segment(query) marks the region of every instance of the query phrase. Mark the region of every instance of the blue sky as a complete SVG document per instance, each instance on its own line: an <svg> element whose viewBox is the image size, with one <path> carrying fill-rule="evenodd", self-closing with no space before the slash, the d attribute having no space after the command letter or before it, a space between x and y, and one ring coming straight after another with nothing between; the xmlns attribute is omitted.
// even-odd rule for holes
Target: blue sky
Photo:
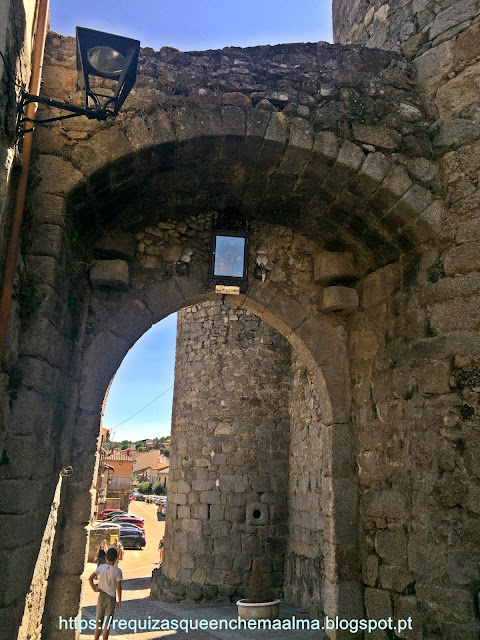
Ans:
<svg viewBox="0 0 480 640"><path fill-rule="evenodd" d="M113 429L111 436L116 441L159 437L170 434L171 412L174 376L176 325L176 314L172 314L154 326L141 337L126 356L115 376L108 396L103 424L108 428ZM141 409L165 391L165 394L145 409L121 426L117 426Z"/></svg>
<svg viewBox="0 0 480 640"><path fill-rule="evenodd" d="M171 46L184 51L215 49L227 46L251 46L292 42L332 41L330 0L228 0L83 0L77 3L70 0L50 0L50 29L65 35L74 35L77 25L139 39L142 46L148 46L157 50L164 46ZM114 429L114 440L161 437L170 433L171 409L173 390L169 391L151 405L121 426L116 427L173 385L174 373L176 318L174 314L156 325L141 338L126 356L113 381L106 407L104 426Z"/></svg>
<svg viewBox="0 0 480 640"><path fill-rule="evenodd" d="M158 49L164 46L172 46L184 51L214 49L226 46L250 46L288 42L315 42L321 40L332 41L331 28L331 1L323 0L215 0L84 0L77 2L70 0L51 0L50 9L51 29L65 35L74 35L76 26L83 26L139 39L142 45Z"/></svg>

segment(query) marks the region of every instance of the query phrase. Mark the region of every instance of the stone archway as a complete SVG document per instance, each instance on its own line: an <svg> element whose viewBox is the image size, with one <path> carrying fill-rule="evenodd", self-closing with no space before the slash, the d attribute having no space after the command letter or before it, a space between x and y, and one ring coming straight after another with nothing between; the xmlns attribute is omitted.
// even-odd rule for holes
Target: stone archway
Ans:
<svg viewBox="0 0 480 640"><path fill-rule="evenodd" d="M35 230L27 255L27 268L43 297L42 305L29 318L21 347L23 384L54 409L51 447L55 465L65 466L76 459L81 473L70 479L66 502L72 511L71 528L56 540L58 562L52 577L48 604L52 623L56 623L53 602L65 611L74 610L78 589L72 585L83 567L83 555L65 560L62 555L88 520L90 507L82 492L90 486L100 410L107 385L130 345L154 322L174 310L204 299L210 213L230 204L241 208L251 223L254 245L276 236L279 226L308 237L311 265L308 278L290 277L288 256L279 257L265 287L255 282L240 303L279 330L302 355L331 411L329 448L345 452L343 462L333 455L329 491L332 515L355 510L351 464L350 386L345 324L341 317L322 312L336 309L324 301L328 284L343 286L356 277L392 262L437 233L442 205L394 156L401 130L408 129L414 153L422 154L425 138L411 123L412 113L423 118L422 105L411 93L403 62L393 54L325 46L293 46L265 51L269 69L291 68L299 55L306 67L293 97L268 87L259 92L243 81L211 88L212 79L226 61L205 56L209 72L181 83L186 54L164 51L152 62L147 51L137 91L120 122L110 128L86 121L51 129L37 138L39 182L31 196ZM328 520L330 585L326 611L356 618L361 607L359 581L349 579L356 552L353 530L344 530L342 519ZM121 277L109 274L122 290L100 297L92 293L81 266L98 240L109 235L114 241L109 250L103 242L104 257L124 260ZM52 38L46 89L50 78L63 78L52 94L65 99L72 88L71 40ZM173 274L174 252L150 253L138 233L162 237L169 246L195 243L196 256L187 279ZM313 260L331 252L355 254L357 273L335 271L326 279L313 268ZM365 111L381 105L392 126L377 123L376 116L365 123ZM206 216L196 231L182 238L189 217ZM242 67L259 74L259 58L246 56ZM351 83L341 66L352 64L362 81ZM19 407L13 415L13 426L22 424L24 416ZM328 80L331 70L338 72L333 83ZM221 64L210 77L210 64ZM198 72L194 55L190 65ZM178 95L170 90L178 83Z"/></svg>
<svg viewBox="0 0 480 640"><path fill-rule="evenodd" d="M324 444L325 448L325 548L321 551L327 558L326 579L323 589L328 616L340 611L352 616L359 614L361 607L361 591L358 579L355 518L356 496L352 462L352 441L348 417L348 364L346 356L346 337L343 320L337 316L331 319L320 314L312 315L292 298L275 289L271 291L267 285L260 293L271 299L263 309L256 296L228 296L229 301L253 312L280 331L301 355L322 399L325 424ZM178 285L161 279L146 293L161 302L153 316L144 301L143 294L136 291L124 296L120 305L117 300L115 317L108 314L90 335L93 339L84 352L76 422L73 433L73 447L76 452L74 470L64 501L64 516L69 523L68 538L85 539L85 526L91 510L90 490L99 424L105 392L123 357L146 328L172 311L212 297L204 293L204 270L192 268L189 278L189 295L185 297ZM58 589L63 593L68 582L72 616L76 613L74 585L80 590L79 580L72 585L76 563L78 571L84 553L79 553L76 559L71 554L63 567L60 559L50 580L48 608L54 622L69 603L62 598L57 611ZM324 346L313 355L306 345L307 340L318 343L321 339ZM99 298L109 299L111 292L100 292ZM90 306L97 307L99 301L90 297ZM322 371L326 371L330 394ZM129 327L120 327L130 317ZM331 394L335 396L336 402L332 407ZM62 545L61 533L56 544Z"/></svg>

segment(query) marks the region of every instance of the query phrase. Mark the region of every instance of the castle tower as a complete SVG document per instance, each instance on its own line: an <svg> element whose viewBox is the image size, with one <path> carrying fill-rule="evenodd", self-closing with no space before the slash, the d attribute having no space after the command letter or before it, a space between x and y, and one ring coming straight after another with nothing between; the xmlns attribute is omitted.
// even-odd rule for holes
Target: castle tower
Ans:
<svg viewBox="0 0 480 640"><path fill-rule="evenodd" d="M159 596L199 601L242 596L254 558L260 556L273 585L279 589L283 583L283 566L287 540L287 497L289 441L288 395L289 391L290 349L286 340L257 317L241 309L217 301L189 307L180 311L178 317L175 383L172 423L172 450L174 454L171 460L163 574L158 582Z"/></svg>

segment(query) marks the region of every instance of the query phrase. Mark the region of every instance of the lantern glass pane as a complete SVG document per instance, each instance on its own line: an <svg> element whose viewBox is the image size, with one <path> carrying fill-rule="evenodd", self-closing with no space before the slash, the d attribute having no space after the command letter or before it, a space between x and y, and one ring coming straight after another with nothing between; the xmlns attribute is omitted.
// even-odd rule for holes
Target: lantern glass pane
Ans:
<svg viewBox="0 0 480 640"><path fill-rule="evenodd" d="M103 76L109 78L115 78L119 77L125 64L125 58L121 53L110 47L106 46L95 46L88 50L88 61L92 68Z"/></svg>
<svg viewBox="0 0 480 640"><path fill-rule="evenodd" d="M221 276L242 278L244 275L244 263L245 241L244 237L227 236L217 235L216 240L214 270L214 276Z"/></svg>

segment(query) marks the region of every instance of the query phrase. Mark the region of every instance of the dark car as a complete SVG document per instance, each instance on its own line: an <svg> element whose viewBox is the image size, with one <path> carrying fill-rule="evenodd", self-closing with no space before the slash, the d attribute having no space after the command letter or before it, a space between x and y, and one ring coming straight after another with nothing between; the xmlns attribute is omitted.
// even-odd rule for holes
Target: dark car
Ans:
<svg viewBox="0 0 480 640"><path fill-rule="evenodd" d="M119 535L119 540L125 549L134 549L139 550L143 548L146 543L145 534L140 530L136 528L132 527L121 527Z"/></svg>
<svg viewBox="0 0 480 640"><path fill-rule="evenodd" d="M110 521L117 517L123 516L127 516L130 515L126 512L118 510L119 511L112 512L104 516L102 519L103 522Z"/></svg>

